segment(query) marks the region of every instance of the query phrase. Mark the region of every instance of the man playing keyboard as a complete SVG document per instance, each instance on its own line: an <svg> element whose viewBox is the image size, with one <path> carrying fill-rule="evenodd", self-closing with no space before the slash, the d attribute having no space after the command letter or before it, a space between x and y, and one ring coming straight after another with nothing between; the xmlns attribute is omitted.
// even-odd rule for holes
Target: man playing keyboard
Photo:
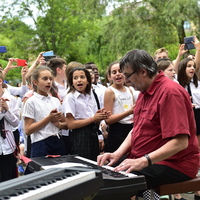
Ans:
<svg viewBox="0 0 200 200"><path fill-rule="evenodd" d="M128 83L134 87L134 89L141 91L138 98L134 111L134 127L122 144L114 153L108 153L98 156L97 163L101 166L107 161L109 161L108 165L110 166L114 164L123 156L128 154L127 158L113 170L117 171L125 170L127 173L131 172L138 175L145 175L148 190L154 188L160 185L185 181L195 177L198 171L199 165L199 157L198 142L196 136L196 126L191 101L189 95L185 89L175 82L166 77L163 72L158 72L156 63L150 55L146 51L137 49L128 52L120 61L120 67ZM143 194L145 200L145 191Z"/></svg>

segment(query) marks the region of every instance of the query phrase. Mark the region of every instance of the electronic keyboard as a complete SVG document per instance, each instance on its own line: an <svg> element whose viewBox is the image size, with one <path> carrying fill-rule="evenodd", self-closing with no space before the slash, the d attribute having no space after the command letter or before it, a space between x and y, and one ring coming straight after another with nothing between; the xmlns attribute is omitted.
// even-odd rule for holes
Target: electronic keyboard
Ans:
<svg viewBox="0 0 200 200"><path fill-rule="evenodd" d="M133 173L126 174L123 172L116 172L112 170L115 168L108 166L102 166L102 167L97 165L97 162L78 156L72 155L67 155L55 158L41 157L36 158L32 158L32 162L30 162L28 166L30 171L32 171L32 172L41 170L45 166L53 166L66 163L75 163L82 164L86 167L81 167L90 170L100 170L102 173L104 185L100 190L96 196L95 195L94 200L113 200L124 200L129 199L139 191L141 190L145 190L147 188L145 178L143 175L139 176L132 174Z"/></svg>
<svg viewBox="0 0 200 200"><path fill-rule="evenodd" d="M103 186L103 181L102 177L101 172L97 170L93 170L74 168L67 169L59 168L51 168L51 169L39 171L31 174L0 183L0 200L10 199L13 200L35 200L42 199L55 200L56 198L60 200L64 199L71 200L89 199L93 199L96 194L100 189L101 186Z"/></svg>

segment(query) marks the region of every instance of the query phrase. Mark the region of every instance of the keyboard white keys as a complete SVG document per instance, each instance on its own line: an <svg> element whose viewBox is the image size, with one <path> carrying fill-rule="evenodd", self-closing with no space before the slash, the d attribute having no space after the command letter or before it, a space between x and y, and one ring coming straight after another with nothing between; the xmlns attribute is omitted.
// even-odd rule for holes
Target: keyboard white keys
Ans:
<svg viewBox="0 0 200 200"><path fill-rule="evenodd" d="M31 190L28 192L18 196L12 197L9 199L14 200L35 200L43 198L49 196L66 189L72 187L76 185L92 179L96 177L94 170L89 172L81 172L78 174L71 177L67 177L66 179L62 180L58 180L57 182L47 185L41 187L36 190Z"/></svg>
<svg viewBox="0 0 200 200"><path fill-rule="evenodd" d="M91 160L78 156L75 157L75 158L88 162L92 164L97 165L97 162ZM138 176L132 173L125 174L125 172L123 171L121 171L117 173L120 173L129 177L135 177ZM112 171L115 169L113 167L104 165L104 166L101 167L111 170Z"/></svg>

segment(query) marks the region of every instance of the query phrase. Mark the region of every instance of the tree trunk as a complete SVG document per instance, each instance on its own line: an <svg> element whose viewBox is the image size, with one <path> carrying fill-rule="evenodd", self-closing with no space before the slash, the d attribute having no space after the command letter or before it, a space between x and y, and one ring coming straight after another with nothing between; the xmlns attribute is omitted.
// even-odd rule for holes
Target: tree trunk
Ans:
<svg viewBox="0 0 200 200"><path fill-rule="evenodd" d="M177 28L176 26L177 30L179 39L179 43L182 44L184 43L184 37L186 37L184 28L183 24L184 26L184 21L181 21L181 23Z"/></svg>

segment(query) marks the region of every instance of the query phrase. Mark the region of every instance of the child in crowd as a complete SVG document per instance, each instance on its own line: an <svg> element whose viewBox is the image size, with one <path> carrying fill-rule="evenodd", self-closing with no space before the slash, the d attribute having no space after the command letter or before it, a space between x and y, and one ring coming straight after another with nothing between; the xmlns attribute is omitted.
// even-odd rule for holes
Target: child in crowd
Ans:
<svg viewBox="0 0 200 200"><path fill-rule="evenodd" d="M28 71L28 65L26 66L24 66L21 71L22 81L22 85L19 87L14 87L8 84L4 84L3 87L4 89L5 87L7 91L12 95L18 95L22 96L27 92L27 88L26 79L25 77ZM17 60L16 58L10 58L6 67L3 71L3 73L4 79L6 75L11 69L19 67L20 66L14 66L13 63L18 61Z"/></svg>
<svg viewBox="0 0 200 200"><path fill-rule="evenodd" d="M103 101L100 100L100 106L103 107L104 107L104 98L105 92L107 88L106 86L105 88L104 84L103 86L99 79L99 72L97 66L92 62L88 62L90 63L87 63L84 65L86 68L91 67L93 71L94 75L94 80L93 78L92 85L93 89L95 89L95 91L98 97L102 97Z"/></svg>
<svg viewBox="0 0 200 200"><path fill-rule="evenodd" d="M22 85L19 87L14 87L6 83L4 83L2 84L2 88L4 88L4 92L9 94L14 95L23 96L26 92L27 90L27 86L25 77L28 71L28 66L26 65L21 69ZM10 58L6 67L2 72L3 74L4 79L8 71L14 68L18 67L20 66L15 66L12 64L18 60L14 58ZM15 139L15 143L17 144L18 147L19 141L19 134L18 127L13 127L12 131ZM19 109L19 105L21 109L21 99L19 96L18 99L20 101L17 101L18 107ZM15 172L15 178L17 175L17 171L15 170L13 170L13 175ZM15 165L13 160L13 168L15 168ZM17 158L14 158L14 159L17 164Z"/></svg>
<svg viewBox="0 0 200 200"><path fill-rule="evenodd" d="M169 60L171 59L160 59L160 61L159 59L157 63L158 65L158 70L162 70L164 72L165 76L172 80L174 80L175 76L175 69L171 61Z"/></svg>
<svg viewBox="0 0 200 200"><path fill-rule="evenodd" d="M71 130L70 135L70 143L71 149L70 154L77 154L86 158L96 161L97 157L99 154L98 129L99 124L101 120L109 118L109 113L104 109L98 110L94 95L91 91L91 78L90 74L88 70L82 67L74 67L70 72L68 78L69 85L70 89L68 93L65 97L63 101L63 109L66 116L67 127Z"/></svg>
<svg viewBox="0 0 200 200"><path fill-rule="evenodd" d="M112 86L112 80L110 79L108 69L107 69L105 73L105 77L104 86L109 87L111 84Z"/></svg>
<svg viewBox="0 0 200 200"><path fill-rule="evenodd" d="M133 127L133 109L134 101L132 92L128 87L124 86L124 83L125 79L122 72L121 72L118 61L111 63L108 68L108 72L109 76L113 83L111 86L109 86L105 93L104 102L105 109L111 111L112 115L107 119L105 120L108 125L109 125L108 140L108 150L109 152L113 152L118 149L118 148L124 140L130 131Z"/></svg>
<svg viewBox="0 0 200 200"><path fill-rule="evenodd" d="M94 72L92 68L92 66L88 65L83 66L89 71L91 77L92 85L92 91L96 97L96 101L98 108L98 109L102 109L103 108L104 94L98 90L100 88L94 88L95 85L92 83L95 82L96 76L95 78ZM99 130L100 129L99 133L101 134L98 135L99 141L99 145L101 153L103 151L105 146L104 139L107 138L106 135L107 134L105 121L102 120L100 125L99 128L100 126ZM105 133L105 137L104 135Z"/></svg>
<svg viewBox="0 0 200 200"><path fill-rule="evenodd" d="M17 127L19 124L19 120L20 116L19 109L17 105L17 99L13 96L8 93L4 92L4 89L2 88L3 80L3 74L0 70L0 98L1 96L0 105L0 128L1 126L0 143L0 182L1 182L14 178L16 178L16 173L13 173L17 171L16 164L16 160L14 156L14 153L16 149L16 145L13 133L13 127Z"/></svg>
<svg viewBox="0 0 200 200"><path fill-rule="evenodd" d="M67 85L65 70L66 71L67 64L65 60L61 58L51 58L47 64L47 66L51 69L53 73L54 79L55 84L58 89L58 93L60 97L61 105L63 100L63 99L66 94L67 94L67 89L66 91ZM69 140L69 130L62 130L62 138L65 148L66 154L69 154L69 145L70 147Z"/></svg>
<svg viewBox="0 0 200 200"><path fill-rule="evenodd" d="M48 67L44 66L40 66L34 70L31 74L34 92L34 95L26 101L23 113L25 128L25 132L27 135L31 135L32 148L31 149L31 157L39 157L49 155L64 155L65 153L64 146L62 142L60 133L60 129L67 129L64 116L62 113L61 105L59 99L49 95L50 90L52 86L53 78L52 72Z"/></svg>
<svg viewBox="0 0 200 200"><path fill-rule="evenodd" d="M180 84L181 85L187 90L191 98L191 101L193 105L193 109L195 117L196 125L197 133L196 131L198 141L199 143L199 150L200 148L200 81L198 81L198 77L196 73L196 64L194 60L189 58L185 58L179 63L178 70L178 80ZM195 194L194 198L197 200L199 200L200 198L200 191L196 191ZM199 56L197 53L197 57ZM200 162L199 165L200 167Z"/></svg>
<svg viewBox="0 0 200 200"><path fill-rule="evenodd" d="M69 91L69 86L70 88L69 84L69 80L68 82L69 76L70 71L76 67L84 67L84 65L83 64L78 62L73 61L69 63L68 63L67 67L65 71L67 82L67 91Z"/></svg>
<svg viewBox="0 0 200 200"><path fill-rule="evenodd" d="M65 60L61 58L52 58L52 60L51 58L47 64L48 67L52 70L54 78L55 85L57 86L59 95L61 98L62 101L64 97L67 93L67 89L66 91L67 85L65 72L67 65L67 64Z"/></svg>
<svg viewBox="0 0 200 200"><path fill-rule="evenodd" d="M200 81L198 81L198 78L195 72L196 68L196 64L195 63L192 59L188 58L185 58L187 59L183 59L179 64L178 71L178 80L180 84L181 85L186 89L191 97L191 100L194 105L194 111L196 123L197 132L197 136L199 143L199 148L200 146Z"/></svg>

